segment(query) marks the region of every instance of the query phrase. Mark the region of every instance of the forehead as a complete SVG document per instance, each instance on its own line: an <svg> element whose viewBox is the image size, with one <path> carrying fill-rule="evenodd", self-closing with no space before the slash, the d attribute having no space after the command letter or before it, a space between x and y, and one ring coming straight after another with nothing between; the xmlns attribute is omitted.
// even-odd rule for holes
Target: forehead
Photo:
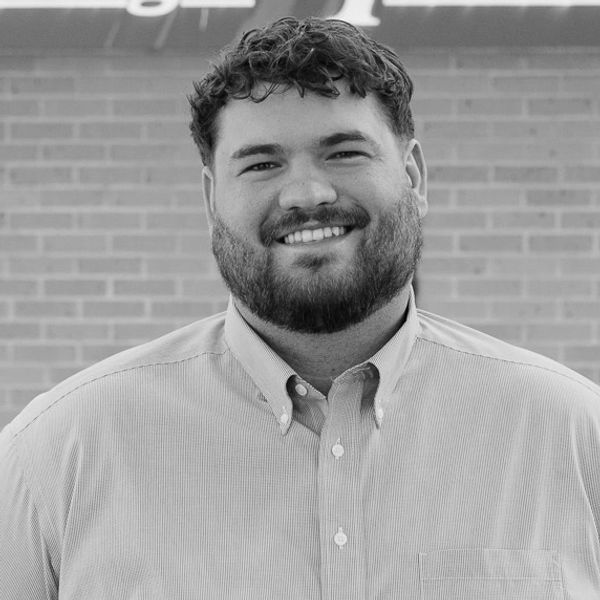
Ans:
<svg viewBox="0 0 600 600"><path fill-rule="evenodd" d="M388 136L394 137L386 114L379 100L372 93L363 98L343 88L339 96L332 98L322 96L308 91L302 97L295 88L284 91L276 91L261 102L254 102L248 99L230 100L219 113L216 125L215 159L219 160L231 155L237 148L248 144L275 143L291 148L313 144L324 136L346 130L361 130L370 137L377 139Z"/></svg>

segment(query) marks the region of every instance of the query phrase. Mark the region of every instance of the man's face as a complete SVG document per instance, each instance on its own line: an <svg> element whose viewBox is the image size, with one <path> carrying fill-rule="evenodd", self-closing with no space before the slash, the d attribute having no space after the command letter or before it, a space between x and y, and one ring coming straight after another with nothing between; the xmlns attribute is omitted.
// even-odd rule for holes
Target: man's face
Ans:
<svg viewBox="0 0 600 600"><path fill-rule="evenodd" d="M424 166L417 142L402 142L392 132L377 99L370 94L364 99L344 91L336 98L326 98L309 92L302 98L295 89L272 94L260 104L247 100L231 100L221 111L217 125L218 133L212 170L204 169L204 190L212 236L213 250L220 270L233 295L260 318L290 330L307 333L331 333L356 324L392 300L410 280L419 257L421 238L420 220L426 211Z"/></svg>

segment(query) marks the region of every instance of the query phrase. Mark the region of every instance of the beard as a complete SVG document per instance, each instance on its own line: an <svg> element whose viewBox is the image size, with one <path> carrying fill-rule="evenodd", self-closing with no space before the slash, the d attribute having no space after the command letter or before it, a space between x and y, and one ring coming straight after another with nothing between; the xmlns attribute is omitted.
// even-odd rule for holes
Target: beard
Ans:
<svg viewBox="0 0 600 600"><path fill-rule="evenodd" d="M212 248L220 272L231 293L259 318L290 331L313 334L339 332L362 321L394 299L411 280L420 258L422 243L421 219L418 211L415 193L410 189L404 189L398 201L388 211L381 213L375 227L359 241L352 262L333 272L325 266L334 260L333 256L322 252L315 254L307 253L295 259L294 266L303 268L301 275L296 268L291 272L276 263L270 246L277 243L275 235L285 227L299 230L308 220L316 220L322 224L341 222L352 224L354 228L363 229L369 226L371 219L362 207L343 209L334 205L323 205L312 211L297 211L286 215L275 222L265 222L260 231L263 247L256 247L234 233L217 215L212 234Z"/></svg>

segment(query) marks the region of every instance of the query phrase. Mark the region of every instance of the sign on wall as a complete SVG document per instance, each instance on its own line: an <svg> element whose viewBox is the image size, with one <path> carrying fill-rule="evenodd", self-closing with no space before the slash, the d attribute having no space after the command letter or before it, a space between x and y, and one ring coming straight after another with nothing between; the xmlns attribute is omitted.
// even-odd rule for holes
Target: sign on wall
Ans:
<svg viewBox="0 0 600 600"><path fill-rule="evenodd" d="M456 46L600 46L600 0L0 0L0 49L90 48L95 49L141 49L159 51L169 48L204 52L220 48L243 32L285 15L339 18L365 28L378 40L394 47L419 46L451 47Z"/></svg>

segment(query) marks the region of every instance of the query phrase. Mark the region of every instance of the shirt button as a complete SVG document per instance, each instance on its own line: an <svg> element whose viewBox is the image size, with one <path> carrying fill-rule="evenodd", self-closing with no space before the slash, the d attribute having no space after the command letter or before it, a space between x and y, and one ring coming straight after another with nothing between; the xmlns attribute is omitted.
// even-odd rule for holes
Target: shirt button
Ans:
<svg viewBox="0 0 600 600"><path fill-rule="evenodd" d="M344 454L345 451L343 446L338 442L332 448L332 453L336 459L337 459L341 458Z"/></svg>
<svg viewBox="0 0 600 600"><path fill-rule="evenodd" d="M298 385L295 385L295 391L301 396L305 396L308 394L308 390L307 389L304 385L300 384L296 384Z"/></svg>
<svg viewBox="0 0 600 600"><path fill-rule="evenodd" d="M347 543L348 539L346 535L343 531L341 527L340 527L337 532L334 536L334 541L337 546L341 548L342 547Z"/></svg>
<svg viewBox="0 0 600 600"><path fill-rule="evenodd" d="M376 417L380 420L382 420L384 415L384 412L382 408L377 408L375 412L376 412Z"/></svg>
<svg viewBox="0 0 600 600"><path fill-rule="evenodd" d="M280 417L280 422L282 425L286 425L287 424L289 420L289 416L287 413L283 413Z"/></svg>

